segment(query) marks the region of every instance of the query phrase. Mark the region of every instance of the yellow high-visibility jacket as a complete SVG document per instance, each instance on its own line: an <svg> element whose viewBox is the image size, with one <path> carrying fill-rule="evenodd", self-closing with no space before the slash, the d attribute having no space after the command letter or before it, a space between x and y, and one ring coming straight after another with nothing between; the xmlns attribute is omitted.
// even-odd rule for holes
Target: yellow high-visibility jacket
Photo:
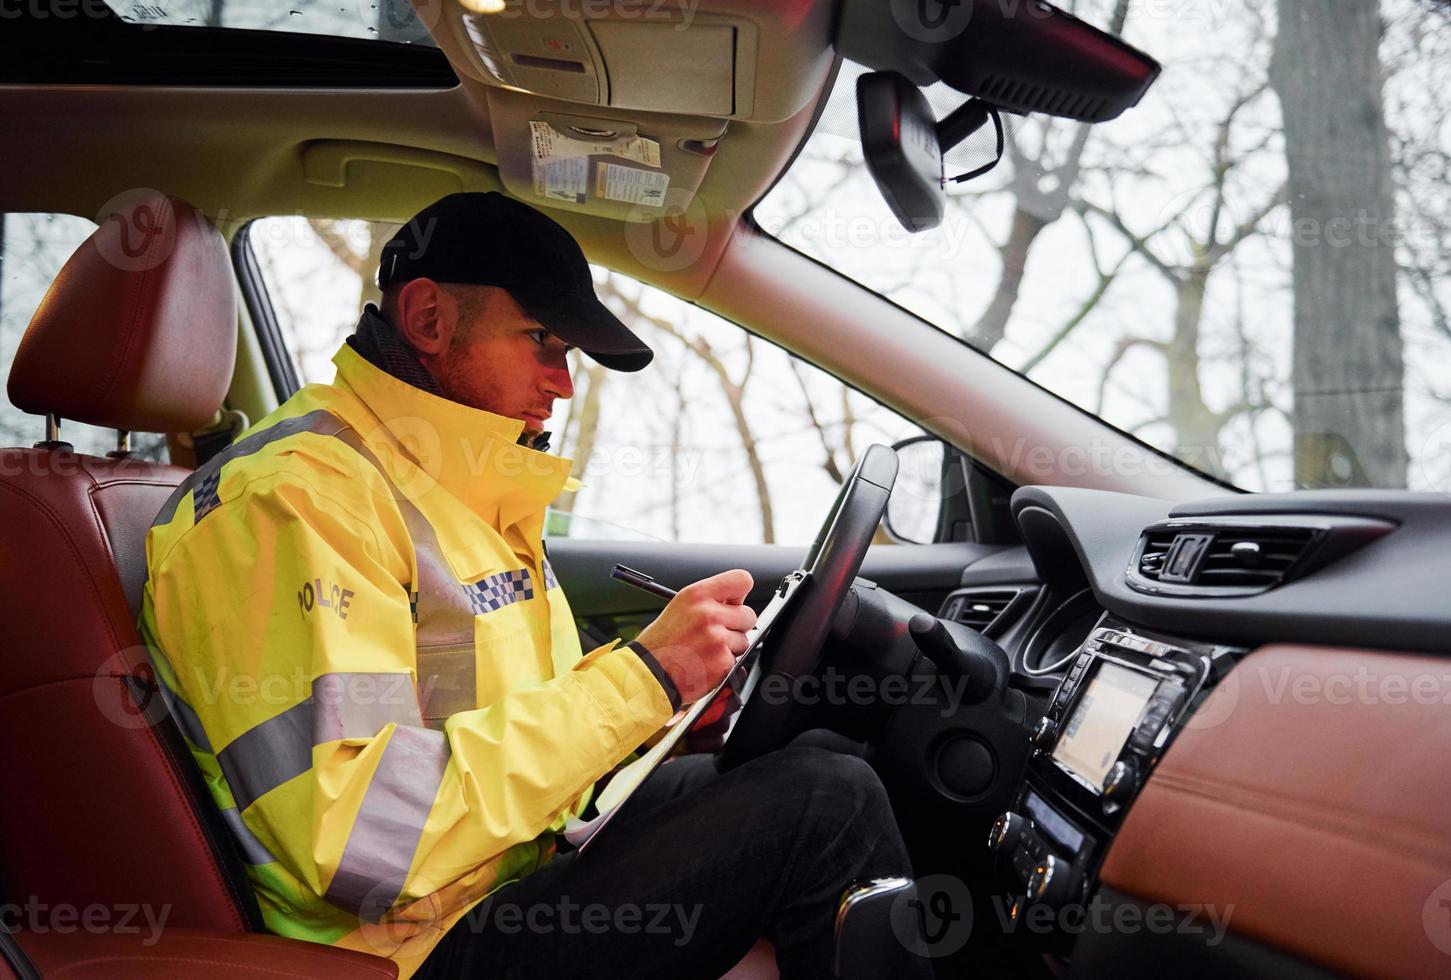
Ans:
<svg viewBox="0 0 1451 980"><path fill-rule="evenodd" d="M268 928L281 935L368 951L392 958L408 977L453 923L492 890L532 872L553 857L555 834L586 805L592 784L664 724L672 712L670 699L640 655L613 642L582 657L572 613L542 551L543 511L567 481L570 461L518 446L522 423L448 401L393 378L344 345L333 358L339 373L331 385L309 385L193 474L164 507L147 538L148 575L140 623L165 697L241 848Z"/></svg>

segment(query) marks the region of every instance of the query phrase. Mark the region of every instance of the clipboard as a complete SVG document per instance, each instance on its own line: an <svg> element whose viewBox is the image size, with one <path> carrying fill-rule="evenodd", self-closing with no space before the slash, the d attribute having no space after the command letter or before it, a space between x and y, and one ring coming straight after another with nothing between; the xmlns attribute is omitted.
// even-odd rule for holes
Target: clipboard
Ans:
<svg viewBox="0 0 1451 980"><path fill-rule="evenodd" d="M667 724L670 730L638 760L618 772L603 789L596 802L601 814L593 820L565 827L565 835L582 855L638 788L671 754L675 747L725 687L734 672L758 653L764 638L777 618L790 604L797 591L809 577L809 572L798 570L785 577L749 632L750 644L711 691L677 714Z"/></svg>

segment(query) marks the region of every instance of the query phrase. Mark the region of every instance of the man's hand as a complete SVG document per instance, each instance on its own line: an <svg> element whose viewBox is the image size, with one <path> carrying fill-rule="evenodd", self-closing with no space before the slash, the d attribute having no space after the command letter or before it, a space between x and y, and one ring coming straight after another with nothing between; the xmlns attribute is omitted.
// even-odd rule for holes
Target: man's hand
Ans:
<svg viewBox="0 0 1451 980"><path fill-rule="evenodd" d="M637 639L656 659L678 688L682 703L688 704L707 694L730 670L738 656L749 647L746 632L756 624L756 614L742 602L753 586L753 578L744 569L727 571L684 587L669 603L657 619L642 631Z"/></svg>
<svg viewBox="0 0 1451 980"><path fill-rule="evenodd" d="M714 753L723 748L726 734L735 715L742 706L741 692L746 676L744 664L732 673L726 686L685 735L684 744L687 753Z"/></svg>

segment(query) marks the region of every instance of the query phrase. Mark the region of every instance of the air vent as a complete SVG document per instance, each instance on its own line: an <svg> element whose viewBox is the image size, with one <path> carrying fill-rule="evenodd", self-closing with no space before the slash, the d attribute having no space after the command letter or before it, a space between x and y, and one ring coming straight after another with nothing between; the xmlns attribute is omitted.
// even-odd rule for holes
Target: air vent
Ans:
<svg viewBox="0 0 1451 980"><path fill-rule="evenodd" d="M962 624L980 632L986 633L998 627L1006 628L1007 622L1003 618L1023 593L1021 589L989 590L959 593L950 596L944 606L942 617Z"/></svg>
<svg viewBox="0 0 1451 980"><path fill-rule="evenodd" d="M1144 536L1142 549L1138 562L1139 573L1149 579L1158 580L1163 569L1170 550L1177 536L1177 531L1148 531Z"/></svg>
<svg viewBox="0 0 1451 980"><path fill-rule="evenodd" d="M1272 588L1305 568L1303 562L1310 550L1326 537L1327 528L1290 524L1248 528L1242 524L1176 523L1145 529L1130 567L1129 584L1141 591L1164 594L1193 595L1246 595Z"/></svg>
<svg viewBox="0 0 1451 980"><path fill-rule="evenodd" d="M1314 538L1314 532L1309 529L1277 529L1273 530L1227 531L1216 534L1199 564L1196 580L1201 585L1269 588L1280 583L1300 559Z"/></svg>
<svg viewBox="0 0 1451 980"><path fill-rule="evenodd" d="M1249 596L1266 591L1288 581L1313 574L1396 529L1396 524L1382 519L1347 515L1267 514L1258 522L1248 515L1216 515L1176 518L1145 528L1126 572L1127 585L1139 592L1162 596L1199 597Z"/></svg>

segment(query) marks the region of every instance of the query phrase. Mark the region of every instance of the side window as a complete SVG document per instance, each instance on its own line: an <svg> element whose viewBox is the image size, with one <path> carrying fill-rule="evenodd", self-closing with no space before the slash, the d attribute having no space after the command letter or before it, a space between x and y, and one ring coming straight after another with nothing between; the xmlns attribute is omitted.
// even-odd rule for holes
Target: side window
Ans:
<svg viewBox="0 0 1451 980"><path fill-rule="evenodd" d="M596 289L605 303L657 352L654 362L639 375L610 372L586 358L575 364L575 396L560 422L560 451L573 458L581 489L558 500L548 528L556 536L601 537L600 521L672 542L809 545L861 451L873 443L893 444L923 430L822 371L712 313L622 275L595 268Z"/></svg>
<svg viewBox="0 0 1451 980"><path fill-rule="evenodd" d="M248 241L257 259L289 354L303 383L330 382L336 373L330 359L356 325L363 304L380 299L374 278L382 247L393 236L399 225L359 220L316 219L299 216L278 216L254 220L248 227Z"/></svg>
<svg viewBox="0 0 1451 980"><path fill-rule="evenodd" d="M615 373L572 353L575 397L555 408L553 450L573 459L581 487L556 501L545 531L550 536L595 539L653 539L672 542L809 544L860 453L873 442L891 444L923 431L822 371L714 314L630 278L595 267L595 286L603 301L657 352L651 367L637 374ZM372 276L382 247L397 225L278 216L253 222L249 235L286 341L305 382L332 380L331 356L353 328L362 303L378 299Z"/></svg>
<svg viewBox="0 0 1451 980"><path fill-rule="evenodd" d="M93 221L72 215L41 213L0 213L0 361L7 377L19 343L38 305L61 267L83 241L97 228ZM44 418L26 414L11 404L7 397L0 405L0 438L5 446L27 446L44 439ZM102 455L116 448L116 431L63 420L60 435L80 453ZM135 432L131 439L131 450L153 461L167 458L164 435Z"/></svg>

